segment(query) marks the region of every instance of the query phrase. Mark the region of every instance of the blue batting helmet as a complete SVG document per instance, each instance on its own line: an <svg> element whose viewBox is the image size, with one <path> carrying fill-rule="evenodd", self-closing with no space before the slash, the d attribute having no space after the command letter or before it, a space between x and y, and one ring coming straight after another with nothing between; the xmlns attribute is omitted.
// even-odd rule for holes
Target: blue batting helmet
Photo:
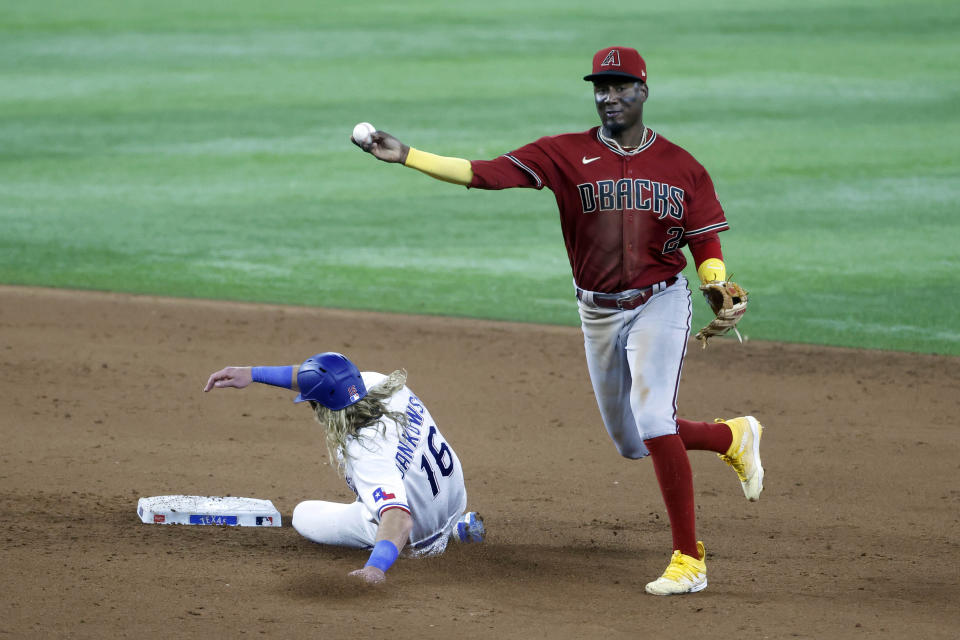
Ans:
<svg viewBox="0 0 960 640"><path fill-rule="evenodd" d="M367 391L358 368L344 355L334 352L324 352L313 356L302 363L297 374L297 384L300 392L293 402L314 401L332 410L341 410L355 403L365 396Z"/></svg>

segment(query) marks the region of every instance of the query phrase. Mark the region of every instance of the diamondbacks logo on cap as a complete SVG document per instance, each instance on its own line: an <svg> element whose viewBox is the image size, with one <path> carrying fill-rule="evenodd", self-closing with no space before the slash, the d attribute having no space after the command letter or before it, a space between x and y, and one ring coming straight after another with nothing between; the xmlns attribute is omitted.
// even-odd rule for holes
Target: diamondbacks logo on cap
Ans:
<svg viewBox="0 0 960 640"><path fill-rule="evenodd" d="M350 402L355 402L359 400L360 396L355 385L351 385L348 389L348 393Z"/></svg>
<svg viewBox="0 0 960 640"><path fill-rule="evenodd" d="M601 63L601 67L611 66L620 67L621 65L620 60L619 49L613 49L609 51L604 59Z"/></svg>

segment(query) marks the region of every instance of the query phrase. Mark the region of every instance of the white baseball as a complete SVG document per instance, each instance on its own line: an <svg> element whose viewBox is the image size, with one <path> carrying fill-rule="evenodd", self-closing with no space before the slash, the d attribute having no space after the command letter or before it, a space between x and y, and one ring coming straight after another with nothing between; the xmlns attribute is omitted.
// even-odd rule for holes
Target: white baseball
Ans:
<svg viewBox="0 0 960 640"><path fill-rule="evenodd" d="M356 124L353 130L352 136L358 143L365 144L371 142L371 136L376 130L374 126L366 121Z"/></svg>

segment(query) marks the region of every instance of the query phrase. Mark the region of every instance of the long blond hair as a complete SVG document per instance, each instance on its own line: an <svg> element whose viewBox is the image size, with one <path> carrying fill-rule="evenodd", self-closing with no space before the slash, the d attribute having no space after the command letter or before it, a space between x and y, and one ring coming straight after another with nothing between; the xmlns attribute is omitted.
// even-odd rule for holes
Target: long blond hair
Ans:
<svg viewBox="0 0 960 640"><path fill-rule="evenodd" d="M407 372L402 368L393 372L382 381L367 390L367 394L359 401L341 410L334 411L314 401L310 401L316 421L325 428L325 439L331 465L339 465L339 472L343 473L343 465L348 458L347 448L351 439L360 439L359 431L365 428L380 423L380 434L385 434L387 426L383 419L385 417L397 423L405 431L409 423L406 414L402 412L390 411L387 407L387 400L405 386Z"/></svg>

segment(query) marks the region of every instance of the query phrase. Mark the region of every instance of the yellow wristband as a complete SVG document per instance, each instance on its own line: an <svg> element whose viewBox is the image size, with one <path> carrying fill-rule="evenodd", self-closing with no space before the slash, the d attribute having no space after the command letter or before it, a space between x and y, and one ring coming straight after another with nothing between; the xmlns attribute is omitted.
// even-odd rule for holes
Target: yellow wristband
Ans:
<svg viewBox="0 0 960 640"><path fill-rule="evenodd" d="M726 281L726 271L725 266L722 260L715 258L709 258L700 264L697 270L698 275L702 283L706 283L712 281Z"/></svg>
<svg viewBox="0 0 960 640"><path fill-rule="evenodd" d="M426 152L410 147L404 166L416 169L437 179L461 185L469 185L473 177L471 163L467 160L459 158L441 156Z"/></svg>

